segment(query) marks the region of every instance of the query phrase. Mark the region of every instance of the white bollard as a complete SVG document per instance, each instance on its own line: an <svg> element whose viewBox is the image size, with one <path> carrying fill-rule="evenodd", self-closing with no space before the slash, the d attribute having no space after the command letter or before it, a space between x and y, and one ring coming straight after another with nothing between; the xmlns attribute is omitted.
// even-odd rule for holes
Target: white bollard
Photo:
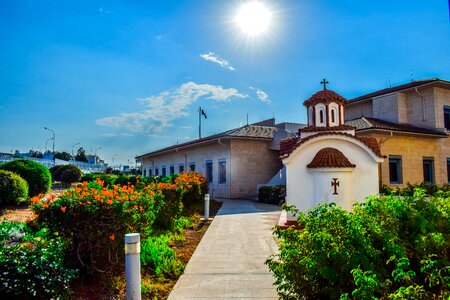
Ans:
<svg viewBox="0 0 450 300"><path fill-rule="evenodd" d="M131 233L125 235L125 257L126 279L126 300L141 300L141 276L140 271L141 267L140 262L140 233Z"/></svg>
<svg viewBox="0 0 450 300"><path fill-rule="evenodd" d="M208 221L209 217L209 210L210 200L210 196L209 194L205 194L204 211L204 220L207 221Z"/></svg>

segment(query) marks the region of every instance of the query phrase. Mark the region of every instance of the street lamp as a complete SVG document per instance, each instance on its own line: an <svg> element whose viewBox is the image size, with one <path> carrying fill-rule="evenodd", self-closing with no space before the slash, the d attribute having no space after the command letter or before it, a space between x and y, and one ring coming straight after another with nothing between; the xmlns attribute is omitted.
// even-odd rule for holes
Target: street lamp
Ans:
<svg viewBox="0 0 450 300"><path fill-rule="evenodd" d="M56 165L55 149L55 132L53 130L46 127L44 127L44 129L49 131L53 133L53 155L54 165Z"/></svg>
<svg viewBox="0 0 450 300"><path fill-rule="evenodd" d="M49 138L51 139L47 139L45 145L45 152L47 149L47 145L49 141L53 140L53 138Z"/></svg>
<svg viewBox="0 0 450 300"><path fill-rule="evenodd" d="M113 170L115 167L114 165L115 161L115 157L119 156L117 155L119 154L115 154L115 156L114 154L112 158L113 164Z"/></svg>
<svg viewBox="0 0 450 300"><path fill-rule="evenodd" d="M80 145L80 143L78 142L72 146L72 159L73 165L75 160L74 155L74 147L78 145Z"/></svg>
<svg viewBox="0 0 450 300"><path fill-rule="evenodd" d="M98 163L97 150L101 150L103 148L100 147L98 148L96 148L95 151L95 163L97 164Z"/></svg>

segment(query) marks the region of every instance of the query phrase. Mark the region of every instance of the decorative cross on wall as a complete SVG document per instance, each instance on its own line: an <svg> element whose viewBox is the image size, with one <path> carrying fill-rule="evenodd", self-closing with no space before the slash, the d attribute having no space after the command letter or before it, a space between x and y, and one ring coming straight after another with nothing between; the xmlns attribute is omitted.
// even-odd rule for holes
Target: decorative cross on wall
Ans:
<svg viewBox="0 0 450 300"><path fill-rule="evenodd" d="M339 183L338 178L333 178L332 183L331 181L331 185L334 189L333 195L338 195L337 188L338 186L339 188Z"/></svg>
<svg viewBox="0 0 450 300"><path fill-rule="evenodd" d="M323 89L326 90L326 84L330 83L324 78L320 83L323 84Z"/></svg>

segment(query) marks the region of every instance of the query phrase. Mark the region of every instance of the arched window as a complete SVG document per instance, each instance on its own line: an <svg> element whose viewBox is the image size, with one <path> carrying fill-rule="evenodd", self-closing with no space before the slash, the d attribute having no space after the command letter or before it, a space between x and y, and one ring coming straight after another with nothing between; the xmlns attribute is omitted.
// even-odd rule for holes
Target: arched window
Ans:
<svg viewBox="0 0 450 300"><path fill-rule="evenodd" d="M320 123L323 124L324 122L324 117L323 113L324 113L322 109L321 109L319 113L320 119Z"/></svg>
<svg viewBox="0 0 450 300"><path fill-rule="evenodd" d="M331 111L331 122L334 123L335 121L335 111L334 107Z"/></svg>

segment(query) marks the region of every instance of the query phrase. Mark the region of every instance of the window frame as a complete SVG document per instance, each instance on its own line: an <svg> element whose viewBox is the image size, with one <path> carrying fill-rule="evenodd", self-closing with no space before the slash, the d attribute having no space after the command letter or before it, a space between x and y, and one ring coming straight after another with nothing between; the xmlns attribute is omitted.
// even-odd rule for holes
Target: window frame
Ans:
<svg viewBox="0 0 450 300"><path fill-rule="evenodd" d="M189 165L189 171L191 172L195 172L196 170L196 166L195 162L190 162Z"/></svg>
<svg viewBox="0 0 450 300"><path fill-rule="evenodd" d="M402 156L396 155L389 155L388 165L389 167L389 180L390 184L403 184ZM396 164L396 172L395 176L397 177L397 180L392 180L392 175L391 164Z"/></svg>
<svg viewBox="0 0 450 300"><path fill-rule="evenodd" d="M213 165L213 161L211 160L207 160L205 163L205 176L208 181L208 183L213 183L214 176L213 175L213 169L214 171Z"/></svg>
<svg viewBox="0 0 450 300"><path fill-rule="evenodd" d="M155 176L154 174L155 178L157 176L159 176L159 168L157 165L155 168Z"/></svg>
<svg viewBox="0 0 450 300"><path fill-rule="evenodd" d="M444 105L443 108L444 124L444 128L448 131L450 131L450 106ZM448 115L448 117L446 120L446 115Z"/></svg>
<svg viewBox="0 0 450 300"><path fill-rule="evenodd" d="M185 172L185 168L184 164L179 164L178 167L178 174L184 173Z"/></svg>
<svg viewBox="0 0 450 300"><path fill-rule="evenodd" d="M446 159L447 165L447 179L448 181L446 182L450 183L450 157Z"/></svg>
<svg viewBox="0 0 450 300"><path fill-rule="evenodd" d="M422 163L423 165L423 182L432 184L435 183L435 175L434 158L432 157L423 157ZM429 167L428 168L430 180L428 182L425 177L426 173L425 171L426 165L426 163Z"/></svg>
<svg viewBox="0 0 450 300"><path fill-rule="evenodd" d="M225 184L227 183L226 160L222 159L224 160L219 160L218 165L218 184Z"/></svg>
<svg viewBox="0 0 450 300"><path fill-rule="evenodd" d="M175 173L175 169L173 164L172 163L169 167L169 175L174 175Z"/></svg>
<svg viewBox="0 0 450 300"><path fill-rule="evenodd" d="M163 165L161 168L161 175L162 177L166 177L167 175L167 170L166 165Z"/></svg>

